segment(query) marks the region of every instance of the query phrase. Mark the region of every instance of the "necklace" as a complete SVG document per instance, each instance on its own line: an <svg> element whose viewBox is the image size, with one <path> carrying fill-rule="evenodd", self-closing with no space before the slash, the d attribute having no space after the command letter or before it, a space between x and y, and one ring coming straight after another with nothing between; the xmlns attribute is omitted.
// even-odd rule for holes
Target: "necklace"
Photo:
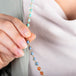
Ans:
<svg viewBox="0 0 76 76"><path fill-rule="evenodd" d="M38 62L36 61L36 57L34 56L34 52L32 51L32 47L30 46L30 42L31 41L27 40L28 47L30 51L31 56L33 57L33 61L35 62L35 66L36 66L38 71L39 71L41 76L45 76L43 71L41 71L41 67L40 67ZM29 12L28 23L25 25L29 28L30 27L30 23L32 14L32 10L33 2L35 0L31 0Z"/></svg>

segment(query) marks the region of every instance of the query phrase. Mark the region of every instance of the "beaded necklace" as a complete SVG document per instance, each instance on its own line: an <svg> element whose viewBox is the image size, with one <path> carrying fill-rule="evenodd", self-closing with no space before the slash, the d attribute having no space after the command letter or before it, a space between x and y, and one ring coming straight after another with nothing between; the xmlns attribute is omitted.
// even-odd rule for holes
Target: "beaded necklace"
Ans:
<svg viewBox="0 0 76 76"><path fill-rule="evenodd" d="M27 40L28 48L30 51L31 56L33 57L33 61L35 62L35 66L36 66L38 71L39 71L41 76L44 76L44 72L42 70L41 72L41 67L40 67L38 62L36 61L36 57L34 56L34 52L32 51L32 47L30 46L30 42L31 41ZM29 12L28 23L25 25L29 28L30 27L30 23L32 14L32 10L33 2L35 0L31 0Z"/></svg>

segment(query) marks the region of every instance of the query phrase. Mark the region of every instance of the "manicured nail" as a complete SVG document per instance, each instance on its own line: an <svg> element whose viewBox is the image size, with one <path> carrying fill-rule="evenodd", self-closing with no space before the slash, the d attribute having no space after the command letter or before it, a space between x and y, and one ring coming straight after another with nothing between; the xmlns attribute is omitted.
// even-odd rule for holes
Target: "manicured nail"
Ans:
<svg viewBox="0 0 76 76"><path fill-rule="evenodd" d="M22 56L24 56L24 52L22 50L18 50L19 54Z"/></svg>
<svg viewBox="0 0 76 76"><path fill-rule="evenodd" d="M24 48L22 49L27 48L27 44L24 38L21 42L21 46Z"/></svg>
<svg viewBox="0 0 76 76"><path fill-rule="evenodd" d="M29 32L25 32L25 36L28 37L32 36L31 35L31 33Z"/></svg>
<svg viewBox="0 0 76 76"><path fill-rule="evenodd" d="M17 52L18 56L17 54L16 58L24 56L24 54L23 50L19 49L17 49Z"/></svg>

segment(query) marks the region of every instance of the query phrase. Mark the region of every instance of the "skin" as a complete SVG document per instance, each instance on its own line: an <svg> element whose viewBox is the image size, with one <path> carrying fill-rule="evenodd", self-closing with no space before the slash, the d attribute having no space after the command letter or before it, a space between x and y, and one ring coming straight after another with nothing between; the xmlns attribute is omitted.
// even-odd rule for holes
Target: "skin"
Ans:
<svg viewBox="0 0 76 76"><path fill-rule="evenodd" d="M62 8L66 15L68 19L68 20L72 20L76 19L76 0L55 0L60 6Z"/></svg>
<svg viewBox="0 0 76 76"><path fill-rule="evenodd" d="M3 14L0 14L0 69L1 69L6 66L12 61L16 58L18 58L24 56L24 53L22 49L26 48L27 46L26 40L29 40L30 42L34 40L36 37L36 35L29 30L26 26L25 24L24 24L18 19L14 17Z"/></svg>
<svg viewBox="0 0 76 76"><path fill-rule="evenodd" d="M25 25L26 24L24 24L18 19L11 16L6 15L2 14L0 14L0 69L1 69L6 66L12 61L16 58L18 58L24 56L24 53L22 49L26 48L27 46L26 40L29 40L30 42L34 40L36 37L36 35L32 33L31 32ZM76 19L76 0L55 0L60 6L62 8L68 19L68 20L72 20Z"/></svg>

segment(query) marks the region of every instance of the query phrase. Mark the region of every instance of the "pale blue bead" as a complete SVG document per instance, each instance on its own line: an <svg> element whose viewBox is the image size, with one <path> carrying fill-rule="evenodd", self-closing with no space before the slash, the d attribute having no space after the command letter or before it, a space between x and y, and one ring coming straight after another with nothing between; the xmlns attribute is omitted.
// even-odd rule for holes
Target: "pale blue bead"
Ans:
<svg viewBox="0 0 76 76"><path fill-rule="evenodd" d="M32 12L32 9L30 9L30 12Z"/></svg>
<svg viewBox="0 0 76 76"><path fill-rule="evenodd" d="M27 42L28 45L30 43L28 39Z"/></svg>
<svg viewBox="0 0 76 76"><path fill-rule="evenodd" d="M34 64L38 66L40 64L38 62L34 62L36 63Z"/></svg>
<svg viewBox="0 0 76 76"><path fill-rule="evenodd" d="M32 53L31 51L31 55L34 55L33 51Z"/></svg>
<svg viewBox="0 0 76 76"><path fill-rule="evenodd" d="M32 19L28 19L28 22L32 21L30 20Z"/></svg>
<svg viewBox="0 0 76 76"><path fill-rule="evenodd" d="M36 57L34 57L33 60L36 60Z"/></svg>
<svg viewBox="0 0 76 76"><path fill-rule="evenodd" d="M29 14L29 17L33 16L31 15L33 14Z"/></svg>
<svg viewBox="0 0 76 76"><path fill-rule="evenodd" d="M26 24L27 27L31 27L30 26L29 22L28 24Z"/></svg>
<svg viewBox="0 0 76 76"><path fill-rule="evenodd" d="M31 50L32 49L30 45L29 50Z"/></svg>

